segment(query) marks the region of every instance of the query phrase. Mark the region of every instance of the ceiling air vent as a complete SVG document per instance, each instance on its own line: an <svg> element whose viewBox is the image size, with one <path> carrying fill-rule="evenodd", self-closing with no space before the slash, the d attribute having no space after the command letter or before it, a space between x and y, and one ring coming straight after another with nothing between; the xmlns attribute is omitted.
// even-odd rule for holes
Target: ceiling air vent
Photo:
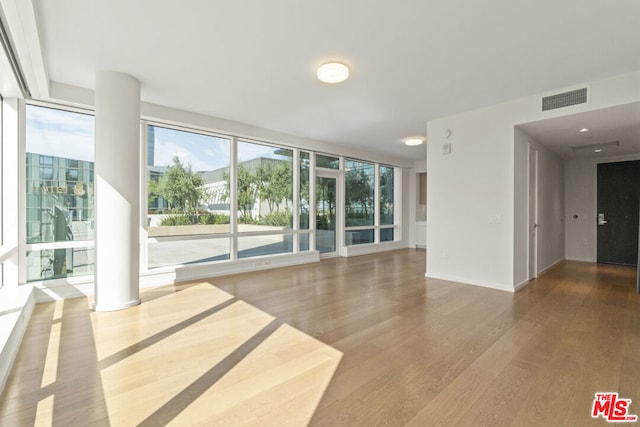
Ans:
<svg viewBox="0 0 640 427"><path fill-rule="evenodd" d="M546 111L585 103L587 102L587 87L554 95L548 96L542 98L542 111Z"/></svg>

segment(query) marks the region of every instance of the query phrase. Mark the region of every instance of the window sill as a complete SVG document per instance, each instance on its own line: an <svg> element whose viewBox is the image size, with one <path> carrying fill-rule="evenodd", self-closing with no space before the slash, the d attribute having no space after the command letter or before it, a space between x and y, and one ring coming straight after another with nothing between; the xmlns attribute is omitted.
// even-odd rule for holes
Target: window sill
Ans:
<svg viewBox="0 0 640 427"><path fill-rule="evenodd" d="M31 315L35 306L35 301L32 284L12 287L3 287L0 291L0 392L2 391L9 375Z"/></svg>

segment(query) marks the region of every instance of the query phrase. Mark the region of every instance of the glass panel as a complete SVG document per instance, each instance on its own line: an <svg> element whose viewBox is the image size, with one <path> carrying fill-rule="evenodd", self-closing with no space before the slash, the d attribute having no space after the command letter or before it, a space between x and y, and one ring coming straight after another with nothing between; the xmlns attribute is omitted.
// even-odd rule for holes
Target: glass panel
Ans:
<svg viewBox="0 0 640 427"><path fill-rule="evenodd" d="M292 252L293 251L292 242L292 235L268 235L266 236L248 236L238 237L238 258L245 258L264 255L269 255Z"/></svg>
<svg viewBox="0 0 640 427"><path fill-rule="evenodd" d="M293 150L262 145L244 141L238 141L238 232L273 231L288 229L292 228L293 186Z"/></svg>
<svg viewBox="0 0 640 427"><path fill-rule="evenodd" d="M375 169L373 164L350 160L345 160L345 209L346 227L374 225L374 173Z"/></svg>
<svg viewBox="0 0 640 427"><path fill-rule="evenodd" d="M95 252L93 248L68 248L66 249L36 250L27 252L27 280L30 281L89 275L94 273Z"/></svg>
<svg viewBox="0 0 640 427"><path fill-rule="evenodd" d="M229 239L221 238L202 239L187 237L208 234L230 234L229 175L230 153L230 140L226 138L148 125L147 165L148 177L148 268L230 259L229 248ZM176 240L170 236L188 236L184 239Z"/></svg>
<svg viewBox="0 0 640 427"><path fill-rule="evenodd" d="M310 242L310 237L309 233L304 233L299 235L299 251L302 252L309 251L310 247L309 248Z"/></svg>
<svg viewBox="0 0 640 427"><path fill-rule="evenodd" d="M339 158L318 154L316 154L316 167L326 168L331 169L339 169Z"/></svg>
<svg viewBox="0 0 640 427"><path fill-rule="evenodd" d="M380 229L380 242L394 241L394 229L392 228L382 228L384 229Z"/></svg>
<svg viewBox="0 0 640 427"><path fill-rule="evenodd" d="M336 252L336 178L316 177L316 249L321 253Z"/></svg>
<svg viewBox="0 0 640 427"><path fill-rule="evenodd" d="M299 228L304 230L309 229L310 197L310 190L309 186L310 180L310 160L309 153L305 152L300 152L300 181L299 210Z"/></svg>
<svg viewBox="0 0 640 427"><path fill-rule="evenodd" d="M93 176L82 180L78 173L79 169L92 167L94 159L94 117L89 115L36 106L26 105L26 187L27 195L26 200L27 216L26 221L27 243L36 243L71 240L92 240L94 236L94 187Z"/></svg>
<svg viewBox="0 0 640 427"><path fill-rule="evenodd" d="M200 238L175 241L160 237L160 238L148 238L148 268L154 268L164 266L226 260L230 259L229 238L216 238L206 239Z"/></svg>
<svg viewBox="0 0 640 427"><path fill-rule="evenodd" d="M230 139L166 128L150 125L148 131L148 214L149 236L155 237L220 233L229 233L229 185Z"/></svg>
<svg viewBox="0 0 640 427"><path fill-rule="evenodd" d="M345 245L349 246L350 245L354 245L370 243L374 243L374 229L368 229L366 230L349 230L345 232Z"/></svg>
<svg viewBox="0 0 640 427"><path fill-rule="evenodd" d="M380 198L379 202L380 210L380 225L390 225L394 224L394 167L382 166L379 167L379 194Z"/></svg>

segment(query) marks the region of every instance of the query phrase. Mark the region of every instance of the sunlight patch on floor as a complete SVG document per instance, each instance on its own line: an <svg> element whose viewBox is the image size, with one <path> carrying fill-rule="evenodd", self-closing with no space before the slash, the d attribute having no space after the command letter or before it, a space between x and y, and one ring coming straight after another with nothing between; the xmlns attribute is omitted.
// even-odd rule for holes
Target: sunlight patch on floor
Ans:
<svg viewBox="0 0 640 427"><path fill-rule="evenodd" d="M219 381L177 417L171 425L185 425L191 423L195 425L224 426L251 425L262 426L307 425L311 418L342 357L343 354L286 324L281 326Z"/></svg>
<svg viewBox="0 0 640 427"><path fill-rule="evenodd" d="M233 296L207 283L202 283L171 293L128 310L110 313L91 313L91 317L105 405L111 425L165 424L186 425L306 425L311 418L342 357L341 353L288 325L275 323L274 317L242 301L233 301ZM166 306L172 299L175 304L172 313L158 313L156 305Z"/></svg>

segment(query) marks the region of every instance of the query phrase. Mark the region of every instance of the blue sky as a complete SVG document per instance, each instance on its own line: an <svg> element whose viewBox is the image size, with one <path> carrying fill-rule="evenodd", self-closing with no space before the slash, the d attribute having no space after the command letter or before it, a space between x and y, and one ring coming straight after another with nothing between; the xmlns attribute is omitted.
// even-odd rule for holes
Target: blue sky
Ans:
<svg viewBox="0 0 640 427"><path fill-rule="evenodd" d="M43 107L27 105L26 138L27 152L88 161L94 161L94 117L90 115L70 112ZM191 164L194 170L202 171L218 169L229 165L229 151L230 143L229 139L159 127L155 126L155 153L154 166L169 166L172 162L172 158L177 155L184 164ZM238 160L243 161L259 157L284 158L274 153L277 148L245 142L238 142Z"/></svg>
<svg viewBox="0 0 640 427"><path fill-rule="evenodd" d="M26 151L34 153L88 161L94 161L94 117L90 115L68 112L49 108L27 105L26 124Z"/></svg>
<svg viewBox="0 0 640 427"><path fill-rule="evenodd" d="M159 166L169 166L172 162L173 156L178 156L181 160L183 164L190 164L194 170L201 171L218 169L229 165L229 151L230 143L228 139L221 138L159 127L155 127L155 152L154 165Z"/></svg>

